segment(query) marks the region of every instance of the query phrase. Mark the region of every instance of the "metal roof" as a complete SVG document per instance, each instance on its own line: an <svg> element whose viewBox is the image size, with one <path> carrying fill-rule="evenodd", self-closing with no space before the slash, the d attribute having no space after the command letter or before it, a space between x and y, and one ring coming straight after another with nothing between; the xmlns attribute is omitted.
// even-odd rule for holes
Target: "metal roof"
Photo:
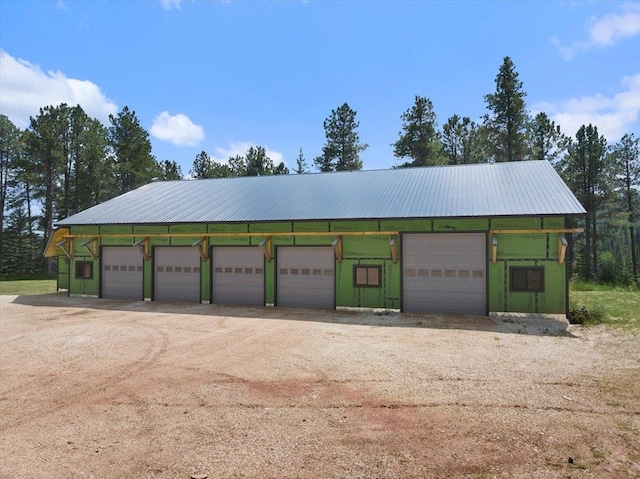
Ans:
<svg viewBox="0 0 640 479"><path fill-rule="evenodd" d="M312 220L510 216L537 215L583 215L585 210L547 160L521 162L327 173L159 182L149 184L59 221L58 226L68 225L241 222Z"/></svg>

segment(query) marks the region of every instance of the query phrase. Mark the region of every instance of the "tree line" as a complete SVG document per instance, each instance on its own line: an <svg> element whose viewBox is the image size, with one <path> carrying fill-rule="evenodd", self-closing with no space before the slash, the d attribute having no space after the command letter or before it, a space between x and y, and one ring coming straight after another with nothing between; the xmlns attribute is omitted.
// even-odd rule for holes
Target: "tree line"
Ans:
<svg viewBox="0 0 640 479"><path fill-rule="evenodd" d="M574 277L585 280L629 285L638 283L637 238L640 180L639 140L629 133L612 146L608 144L595 125L582 125L573 138L566 135L544 111L532 116L527 109L523 84L512 60L505 56L495 79L495 91L484 96L486 112L478 121L454 114L439 128L433 104L428 97L415 96L414 103L400 115L401 126L397 141L390 145L398 162L393 168L530 160L550 161L586 209L586 216L577 222L585 231L575 236ZM179 165L171 160L157 161L152 152L148 133L140 124L134 111L125 106L117 115L110 115L108 126L89 117L80 106L61 105L43 107L25 130L20 130L5 115L0 115L0 204L3 214L0 229L0 277L30 276L46 271L42 251L56 221L150 182L158 180L182 180L184 176ZM345 101L324 120L325 143L319 155L312 159L313 168L321 172L361 170L363 165L359 155L369 147L359 139L357 113ZM188 176L195 179L286 174L291 173L284 163L274 164L263 146L250 146L244 155L231 156L226 163L217 161L202 150L194 160ZM301 146L293 172L302 175L311 169Z"/></svg>

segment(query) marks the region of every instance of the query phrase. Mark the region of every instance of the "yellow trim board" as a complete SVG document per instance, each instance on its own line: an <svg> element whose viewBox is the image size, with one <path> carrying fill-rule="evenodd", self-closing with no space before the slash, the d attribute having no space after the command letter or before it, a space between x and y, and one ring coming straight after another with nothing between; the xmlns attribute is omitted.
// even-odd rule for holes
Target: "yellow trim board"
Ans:
<svg viewBox="0 0 640 479"><path fill-rule="evenodd" d="M57 257L60 253L58 248L57 243L64 240L69 237L70 228L57 228L50 237L47 243L44 253L44 257ZM95 235L91 235L91 237L95 237Z"/></svg>

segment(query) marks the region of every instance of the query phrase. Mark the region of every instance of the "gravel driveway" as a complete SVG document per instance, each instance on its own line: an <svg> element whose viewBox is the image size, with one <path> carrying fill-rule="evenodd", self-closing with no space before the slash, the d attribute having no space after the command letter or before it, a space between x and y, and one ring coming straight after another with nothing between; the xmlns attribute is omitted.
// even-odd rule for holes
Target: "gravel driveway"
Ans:
<svg viewBox="0 0 640 479"><path fill-rule="evenodd" d="M640 478L640 337L634 333L569 325L561 316L435 316L362 311L315 311L69 298L62 294L0 297L0 478L188 478L197 473L213 478L561 478Z"/></svg>

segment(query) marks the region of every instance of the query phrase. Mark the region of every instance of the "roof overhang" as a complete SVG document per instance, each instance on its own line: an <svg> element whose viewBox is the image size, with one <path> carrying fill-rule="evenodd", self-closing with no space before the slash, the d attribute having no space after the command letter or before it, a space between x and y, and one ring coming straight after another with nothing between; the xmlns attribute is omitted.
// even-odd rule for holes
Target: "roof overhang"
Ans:
<svg viewBox="0 0 640 479"><path fill-rule="evenodd" d="M61 253L58 247L58 243L64 241L70 233L70 228L57 228L50 237L47 243L44 253L44 257L56 257Z"/></svg>

